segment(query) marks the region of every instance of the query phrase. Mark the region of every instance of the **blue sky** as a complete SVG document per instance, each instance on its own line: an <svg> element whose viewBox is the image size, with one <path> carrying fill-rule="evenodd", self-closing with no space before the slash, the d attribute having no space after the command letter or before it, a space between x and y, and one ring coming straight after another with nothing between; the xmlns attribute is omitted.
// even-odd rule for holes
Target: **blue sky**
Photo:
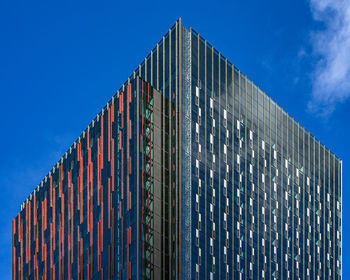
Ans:
<svg viewBox="0 0 350 280"><path fill-rule="evenodd" d="M183 24L196 30L289 113L344 161L343 172L343 201L348 199L350 149L348 147L350 136L349 114L350 94L350 1L312 0L258 1L173 1L176 5L161 1L133 1L132 5L118 1L59 1L12 1L2 0L0 4L0 131L0 226L0 274L2 279L11 279L11 222L20 210L20 205L132 72L180 16L183 20ZM347 252L350 245L348 239L350 206L344 203L343 251ZM349 254L343 254L344 278L350 277L350 263Z"/></svg>

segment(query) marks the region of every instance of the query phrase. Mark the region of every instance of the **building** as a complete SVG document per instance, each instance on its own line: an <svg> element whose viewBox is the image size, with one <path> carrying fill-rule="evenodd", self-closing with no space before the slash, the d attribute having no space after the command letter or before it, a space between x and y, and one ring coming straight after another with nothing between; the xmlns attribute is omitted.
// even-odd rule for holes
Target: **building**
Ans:
<svg viewBox="0 0 350 280"><path fill-rule="evenodd" d="M337 157L274 102L194 30L185 28L179 19L163 38L21 206L21 211L13 221L13 279L237 279L341 279L342 233L341 229L342 201L342 161Z"/></svg>

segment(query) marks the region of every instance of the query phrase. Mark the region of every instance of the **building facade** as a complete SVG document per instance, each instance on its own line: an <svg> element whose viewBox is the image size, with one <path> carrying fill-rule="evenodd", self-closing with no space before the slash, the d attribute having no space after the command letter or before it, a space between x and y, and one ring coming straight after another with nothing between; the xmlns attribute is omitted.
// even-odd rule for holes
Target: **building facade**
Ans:
<svg viewBox="0 0 350 280"><path fill-rule="evenodd" d="M342 161L337 157L274 102L204 39L192 29L186 29L179 20L168 32L22 205L20 214L13 220L13 279L272 279L341 279L342 259Z"/></svg>

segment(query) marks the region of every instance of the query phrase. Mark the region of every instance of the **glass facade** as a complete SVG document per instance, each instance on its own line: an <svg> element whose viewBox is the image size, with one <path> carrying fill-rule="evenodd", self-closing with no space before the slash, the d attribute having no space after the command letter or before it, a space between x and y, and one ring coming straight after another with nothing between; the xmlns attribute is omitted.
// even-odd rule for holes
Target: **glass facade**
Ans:
<svg viewBox="0 0 350 280"><path fill-rule="evenodd" d="M193 30L186 29L179 19L122 87L21 207L21 213L13 220L13 279L89 279L337 279L341 279L341 266L342 162L265 94L223 56Z"/></svg>
<svg viewBox="0 0 350 280"><path fill-rule="evenodd" d="M192 129L195 133L192 137L192 224L192 265L195 269L192 274L192 279L341 279L341 161L284 111L200 36L195 31L191 31L192 91Z"/></svg>

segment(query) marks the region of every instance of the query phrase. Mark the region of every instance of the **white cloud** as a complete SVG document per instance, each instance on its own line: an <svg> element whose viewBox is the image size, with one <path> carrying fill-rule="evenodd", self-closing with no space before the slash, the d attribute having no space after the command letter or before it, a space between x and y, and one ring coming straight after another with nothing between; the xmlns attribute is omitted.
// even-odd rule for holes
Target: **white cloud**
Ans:
<svg viewBox="0 0 350 280"><path fill-rule="evenodd" d="M322 115L327 115L333 112L337 103L342 102L350 97L350 0L310 0L310 5L312 13L314 19L322 24L322 28L312 34L311 41L314 53L319 61L314 70L312 78L312 96L307 108L312 112L318 113Z"/></svg>

